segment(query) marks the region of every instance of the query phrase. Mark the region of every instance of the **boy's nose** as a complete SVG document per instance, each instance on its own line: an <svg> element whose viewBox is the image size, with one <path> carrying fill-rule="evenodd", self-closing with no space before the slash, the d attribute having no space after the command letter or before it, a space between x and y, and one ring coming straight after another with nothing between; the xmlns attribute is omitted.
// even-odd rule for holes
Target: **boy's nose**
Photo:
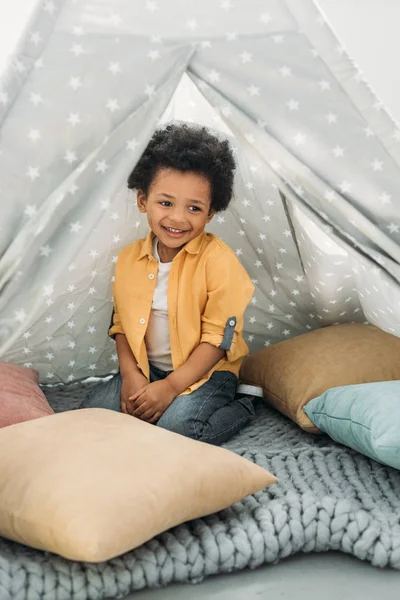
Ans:
<svg viewBox="0 0 400 600"><path fill-rule="evenodd" d="M171 219L177 224L182 224L186 222L186 214L185 209L175 209L171 215Z"/></svg>

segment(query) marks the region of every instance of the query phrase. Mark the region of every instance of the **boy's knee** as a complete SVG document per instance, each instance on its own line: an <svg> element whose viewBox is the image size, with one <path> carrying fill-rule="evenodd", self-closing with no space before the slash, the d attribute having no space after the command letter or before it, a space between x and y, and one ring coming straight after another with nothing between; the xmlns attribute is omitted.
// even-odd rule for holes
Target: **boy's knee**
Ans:
<svg viewBox="0 0 400 600"><path fill-rule="evenodd" d="M169 431L197 440L201 440L202 434L202 428L196 425L195 420L188 418L175 418L174 415L168 415L168 416L164 414L157 423L157 426L161 427Z"/></svg>

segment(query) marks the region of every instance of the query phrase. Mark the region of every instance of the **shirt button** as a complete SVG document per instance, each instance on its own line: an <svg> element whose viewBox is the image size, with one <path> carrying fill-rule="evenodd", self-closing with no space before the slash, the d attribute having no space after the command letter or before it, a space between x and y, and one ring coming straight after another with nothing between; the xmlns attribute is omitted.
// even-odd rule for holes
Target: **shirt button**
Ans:
<svg viewBox="0 0 400 600"><path fill-rule="evenodd" d="M144 322L146 322L144 318L141 318L140 320L140 324L142 324L142 325L146 323Z"/></svg>
<svg viewBox="0 0 400 600"><path fill-rule="evenodd" d="M153 273L150 273L148 276L149 279L152 280L156 277L155 276Z"/></svg>
<svg viewBox="0 0 400 600"><path fill-rule="evenodd" d="M235 321L234 320L230 320L229 323L229 324L232 328L235 324Z"/></svg>

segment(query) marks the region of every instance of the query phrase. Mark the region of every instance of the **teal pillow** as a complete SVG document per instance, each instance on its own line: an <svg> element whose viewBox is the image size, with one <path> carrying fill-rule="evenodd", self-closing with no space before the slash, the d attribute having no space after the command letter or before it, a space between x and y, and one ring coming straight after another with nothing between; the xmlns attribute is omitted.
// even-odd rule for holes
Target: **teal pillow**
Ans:
<svg viewBox="0 0 400 600"><path fill-rule="evenodd" d="M336 441L352 448L384 464L400 469L400 381L389 381L385 382L369 383L332 388L308 403L304 408L307 415L316 426Z"/></svg>

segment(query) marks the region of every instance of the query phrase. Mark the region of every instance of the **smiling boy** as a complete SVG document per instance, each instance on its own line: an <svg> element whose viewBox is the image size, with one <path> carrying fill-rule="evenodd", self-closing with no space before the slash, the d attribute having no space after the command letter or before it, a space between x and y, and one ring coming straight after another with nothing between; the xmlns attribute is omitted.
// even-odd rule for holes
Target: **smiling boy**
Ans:
<svg viewBox="0 0 400 600"><path fill-rule="evenodd" d="M122 250L117 261L114 288L114 306L113 323L109 333L116 341L120 372L108 382L89 394L82 406L108 408L117 410L192 438L219 445L239 431L255 415L251 398L236 395L240 365L248 349L243 337L243 314L253 294L252 282L232 250L216 236L205 232L205 227L216 213L227 208L232 197L235 163L228 141L221 141L205 128L183 124L168 126L156 131L128 180L128 187L137 190L138 209L147 216L150 231L148 236L129 245Z"/></svg>

